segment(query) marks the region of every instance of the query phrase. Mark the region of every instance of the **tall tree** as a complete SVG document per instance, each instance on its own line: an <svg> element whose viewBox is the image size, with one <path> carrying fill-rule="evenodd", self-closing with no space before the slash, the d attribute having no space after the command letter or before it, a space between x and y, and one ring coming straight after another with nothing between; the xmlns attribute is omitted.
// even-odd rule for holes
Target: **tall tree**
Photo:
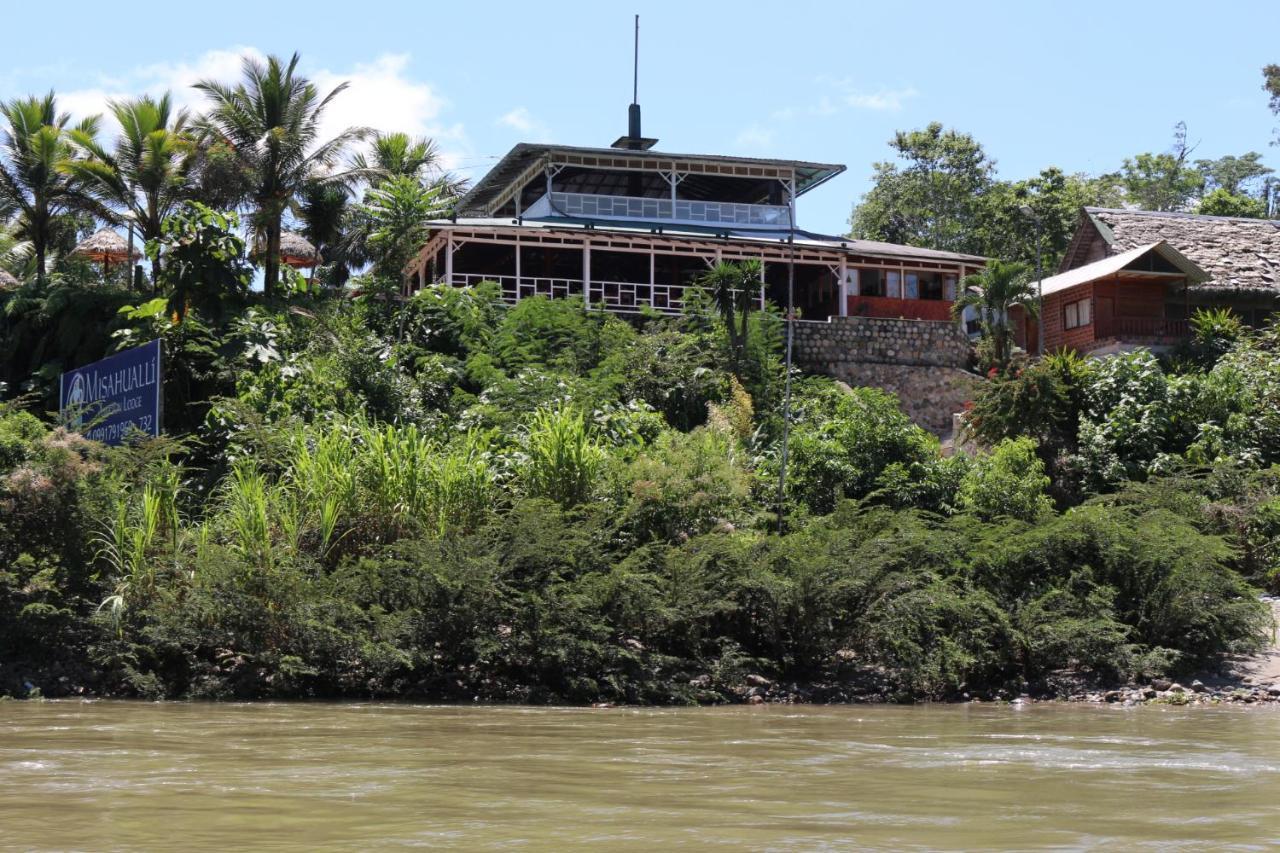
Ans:
<svg viewBox="0 0 1280 853"><path fill-rule="evenodd" d="M375 267L385 278L399 280L408 261L426 240L429 220L441 217L445 212L441 188L437 186L425 186L410 176L396 176L369 190L359 211L367 229L366 243L373 258Z"/></svg>
<svg viewBox="0 0 1280 853"><path fill-rule="evenodd" d="M1067 174L1057 167L1048 167L1035 177L1019 181L995 181L979 200L979 215L976 230L980 240L979 255L1035 263L1037 251L1037 235L1044 270L1055 270L1075 231L1082 206L1116 207L1122 203L1123 193L1115 175L1092 177L1082 174ZM1027 216L1023 206L1031 208L1032 216Z"/></svg>
<svg viewBox="0 0 1280 853"><path fill-rule="evenodd" d="M104 218L111 218L112 213L93 203L77 178L67 173L64 167L76 154L67 137L68 114L58 112L55 94L51 91L43 97L32 96L0 103L0 118L4 123L0 137L0 198L18 214L17 234L31 243L38 282L43 285L46 279L47 256L66 214L86 207ZM71 128L80 136L89 138L98 130L98 116L90 116Z"/></svg>
<svg viewBox="0 0 1280 853"><path fill-rule="evenodd" d="M1261 153L1251 151L1239 156L1229 155L1212 160L1202 159L1195 161L1195 167L1202 175L1205 192L1221 189L1232 195L1239 195L1257 198L1261 196L1267 176L1273 173L1272 169L1261 163Z"/></svg>
<svg viewBox="0 0 1280 853"><path fill-rule="evenodd" d="M945 128L935 121L922 130L898 131L889 144L897 154L898 162L885 161L874 164L873 186L853 212L850 222L852 237L882 240L943 250L975 252L981 248L974 226L978 218L978 198L992 183L995 165L972 136Z"/></svg>
<svg viewBox="0 0 1280 853"><path fill-rule="evenodd" d="M1280 64L1269 64L1262 69L1264 80L1263 88L1270 96L1269 105L1273 113L1280 117ZM1280 128L1276 128L1276 137L1272 145L1280 145Z"/></svg>
<svg viewBox="0 0 1280 853"><path fill-rule="evenodd" d="M1195 146L1187 145L1186 124L1179 122L1175 127L1174 143L1169 153L1142 153L1124 160L1120 174L1120 180L1131 204L1145 210L1174 212L1189 210L1199 193L1203 182L1201 174L1187 162Z"/></svg>
<svg viewBox="0 0 1280 853"><path fill-rule="evenodd" d="M979 313L983 334L991 341L993 357L996 365L1002 368L1008 363L1012 341L1009 315L1013 306L1020 306L1032 316L1038 316L1037 288L1035 284L1029 280L1027 264L992 259L981 272L966 277L962 282L963 291L953 305L954 316L959 320L966 308L973 308Z"/></svg>
<svg viewBox="0 0 1280 853"><path fill-rule="evenodd" d="M120 125L121 131L112 150L108 150L92 135L77 129L68 133L70 140L89 156L85 158L65 161L63 169L81 180L89 191L106 203L119 207L145 240L154 241L160 237L164 220L180 202L189 196L188 179L194 159L195 145L187 132L188 116L185 110L174 111L170 94L166 92L158 101L149 96L111 103L109 107ZM161 255L152 253L152 281L159 282Z"/></svg>
<svg viewBox="0 0 1280 853"><path fill-rule="evenodd" d="M232 88L212 79L195 84L213 103L205 120L209 129L226 141L252 180L250 194L254 207L254 227L262 236L265 292L273 295L279 282L280 242L283 214L308 181L340 181L349 178L347 173L332 171L349 145L369 134L364 128L347 128L332 139L320 141L320 119L332 100L348 86L344 82L322 97L314 84L295 73L300 57L295 53L287 63L272 55L265 64L252 57L245 57L242 66L244 81Z"/></svg>
<svg viewBox="0 0 1280 853"><path fill-rule="evenodd" d="M1211 191L1200 199L1196 212L1200 214L1241 218L1265 218L1268 212L1266 204L1262 199L1247 195L1233 194L1222 188L1218 188Z"/></svg>
<svg viewBox="0 0 1280 853"><path fill-rule="evenodd" d="M332 182L319 182L311 181L302 189L297 215L302 224L302 233L314 246L322 264L332 265L328 281L330 285L341 285L347 277L347 255L345 251L344 230L350 211L350 191L345 185Z"/></svg>

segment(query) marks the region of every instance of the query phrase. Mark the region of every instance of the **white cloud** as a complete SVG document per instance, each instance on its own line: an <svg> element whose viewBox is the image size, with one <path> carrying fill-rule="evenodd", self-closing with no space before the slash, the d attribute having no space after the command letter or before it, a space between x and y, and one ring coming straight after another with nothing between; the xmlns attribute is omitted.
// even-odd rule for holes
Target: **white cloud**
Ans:
<svg viewBox="0 0 1280 853"><path fill-rule="evenodd" d="M902 109L904 102L919 95L918 91L913 86L901 89L881 89L875 92L853 92L846 94L844 100L847 105L854 108L878 111L898 111Z"/></svg>
<svg viewBox="0 0 1280 853"><path fill-rule="evenodd" d="M505 127L510 128L521 134L525 141L547 141L550 137L550 131L546 124L534 117L527 107L519 106L498 117L496 124Z"/></svg>
<svg viewBox="0 0 1280 853"><path fill-rule="evenodd" d="M735 140L738 145L748 149L766 149L772 146L774 135L773 131L754 123L740 132Z"/></svg>
<svg viewBox="0 0 1280 853"><path fill-rule="evenodd" d="M321 119L321 138L328 138L353 125L433 137L447 149L465 146L466 135L462 124L440 122L450 103L430 83L412 78L409 67L410 57L405 54L383 54L347 69L317 68L309 65L304 55L298 71L316 84L322 96L345 81L349 87L331 102ZM168 90L176 103L197 112L207 106L207 98L192 85L206 78L232 84L240 81L243 56L265 59L265 53L251 46L239 46L228 49L209 51L191 60L138 66L118 76L100 79L94 87L59 93L61 107L78 117L94 113L104 113L104 133L115 135L114 122L106 115L107 101L147 93L156 96ZM443 151L446 164L463 156L458 151Z"/></svg>

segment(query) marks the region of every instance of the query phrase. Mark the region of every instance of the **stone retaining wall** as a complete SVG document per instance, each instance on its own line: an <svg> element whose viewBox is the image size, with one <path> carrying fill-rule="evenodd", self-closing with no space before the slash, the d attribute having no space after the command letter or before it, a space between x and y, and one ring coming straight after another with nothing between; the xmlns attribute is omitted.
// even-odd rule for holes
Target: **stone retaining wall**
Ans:
<svg viewBox="0 0 1280 853"><path fill-rule="evenodd" d="M825 322L798 321L794 326L794 361L822 373L822 365L833 365L850 361L892 364L923 365L963 368L969 364L970 341L957 323L947 322L861 317L834 317Z"/></svg>
<svg viewBox="0 0 1280 853"><path fill-rule="evenodd" d="M903 410L915 423L943 437L951 432L953 414L962 410L972 397L979 378L968 370L971 347L968 338L956 323L857 317L834 318L827 322L799 322L794 326L794 362L805 371L824 374L856 387L876 387L897 395Z"/></svg>

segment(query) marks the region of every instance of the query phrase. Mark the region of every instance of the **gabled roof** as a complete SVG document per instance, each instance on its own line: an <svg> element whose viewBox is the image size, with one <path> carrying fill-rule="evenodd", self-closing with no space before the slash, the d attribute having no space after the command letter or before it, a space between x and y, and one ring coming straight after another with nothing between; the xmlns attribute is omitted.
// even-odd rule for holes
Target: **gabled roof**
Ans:
<svg viewBox="0 0 1280 853"><path fill-rule="evenodd" d="M1088 207L1084 209L1085 216L1114 254L1164 240L1209 274L1205 287L1249 291L1280 292L1280 221L1177 213Z"/></svg>
<svg viewBox="0 0 1280 853"><path fill-rule="evenodd" d="M1188 282L1196 284L1208 281L1208 273L1164 241L1147 244L1044 279L1041 284L1043 294L1047 295L1065 290L1119 273L1148 254L1154 252L1162 257L1187 277Z"/></svg>
<svg viewBox="0 0 1280 853"><path fill-rule="evenodd" d="M532 166L543 160L553 160L557 154L637 160L657 166L663 163L707 163L788 169L796 173L796 195L803 194L845 170L844 165L717 155L674 154L650 150L628 150L528 143L518 143L458 202L457 211L460 216L488 216L493 214L492 203L512 182L520 178Z"/></svg>

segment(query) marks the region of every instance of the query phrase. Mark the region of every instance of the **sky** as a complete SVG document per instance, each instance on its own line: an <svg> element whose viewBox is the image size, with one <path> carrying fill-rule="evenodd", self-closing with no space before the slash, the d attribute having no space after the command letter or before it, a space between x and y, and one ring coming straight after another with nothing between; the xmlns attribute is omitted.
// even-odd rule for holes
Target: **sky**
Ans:
<svg viewBox="0 0 1280 853"><path fill-rule="evenodd" d="M983 2L639 2L428 2L232 0L198 4L113 2L109 7L67 0L55 6L9 3L0 11L10 35L0 56L0 100L55 89L64 108L78 115L101 111L108 98L171 89L178 101L199 109L202 97L190 85L199 78L237 79L240 54L302 54L301 71L324 88L350 82L325 119L331 131L354 124L435 137L455 171L475 180L520 140L604 147L626 131L626 109L631 97L633 13L641 14L639 89L646 135L660 138L658 150L793 159L845 164L848 171L799 200L798 223L808 230L842 234L852 206L868 188L874 162L888 158L893 131L939 122L976 137L1007 180L1027 177L1050 165L1084 173L1115 170L1127 155L1170 148L1175 123L1185 121L1198 159L1257 150L1280 172L1280 148L1268 145L1280 120L1269 111L1260 68L1280 61L1279 2Z"/></svg>

